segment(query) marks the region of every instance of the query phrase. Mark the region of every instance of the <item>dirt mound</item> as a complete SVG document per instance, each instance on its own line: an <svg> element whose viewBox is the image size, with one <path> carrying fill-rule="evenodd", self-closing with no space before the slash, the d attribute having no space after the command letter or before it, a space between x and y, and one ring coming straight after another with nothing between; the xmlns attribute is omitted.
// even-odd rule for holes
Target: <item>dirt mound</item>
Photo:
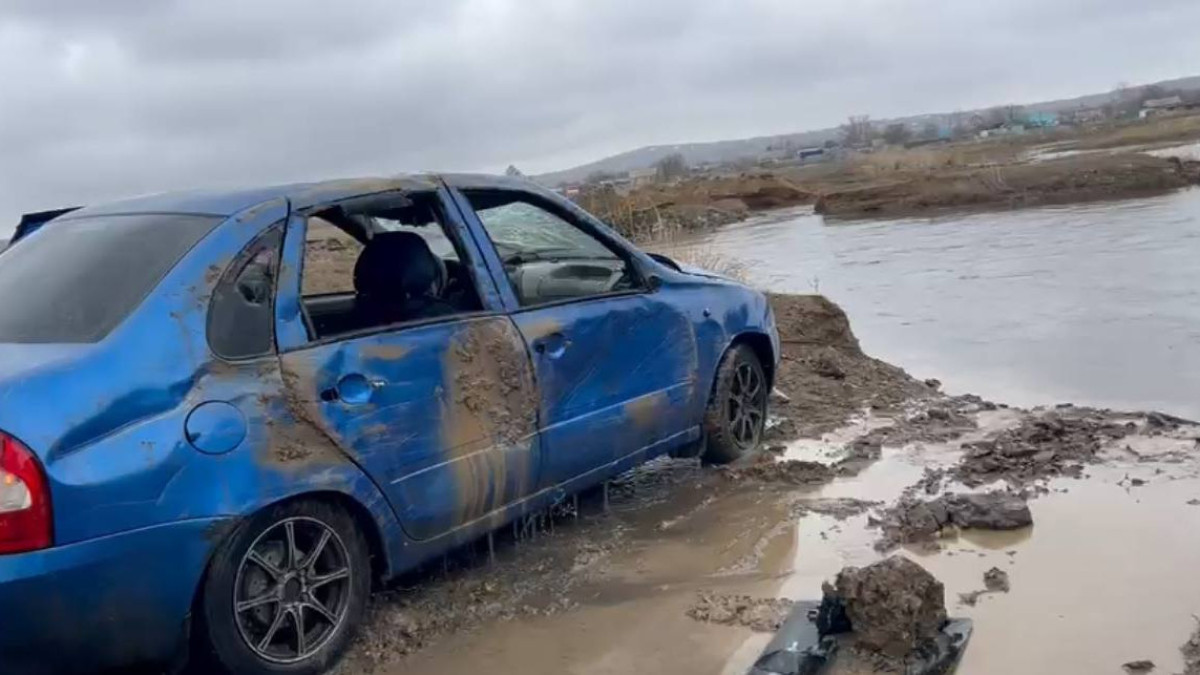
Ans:
<svg viewBox="0 0 1200 675"><path fill-rule="evenodd" d="M966 485L980 485L1003 479L1015 485L1023 485L1040 478L1060 475L1079 476L1084 463L1093 462L1105 442L1125 437L1137 431L1137 424L1119 419L1110 413L1074 408L1027 416L1018 427L1001 432L993 438L965 444L966 455L952 473Z"/></svg>
<svg viewBox="0 0 1200 675"><path fill-rule="evenodd" d="M920 501L910 497L901 499L895 506L885 512L878 522L883 534L874 546L881 551L890 550L901 544L922 541L935 536L944 528L952 526L968 529L983 529L1002 530L1015 529L1032 524L1032 515L1025 501L1018 495L1001 492L979 494L947 495L931 501Z"/></svg>
<svg viewBox="0 0 1200 675"><path fill-rule="evenodd" d="M687 616L698 621L726 625L742 626L758 632L774 632L778 630L789 614L794 604L792 600L776 598L754 598L742 595L729 595L706 592L701 592L694 604L686 612Z"/></svg>
<svg viewBox="0 0 1200 675"><path fill-rule="evenodd" d="M829 612L830 607L841 607L854 633L857 645L896 658L905 658L936 638L947 619L944 601L944 585L920 566L903 556L894 556L863 568L847 567L838 574L834 585L824 584L823 612Z"/></svg>
<svg viewBox="0 0 1200 675"><path fill-rule="evenodd" d="M847 218L880 217L898 217L974 208L1020 208L1159 194L1200 183L1200 163L1175 160L1134 153L1106 155L1082 155L1054 161L1010 164L1000 166L903 170L873 182L865 177L852 187L826 192L816 201L816 213Z"/></svg>
<svg viewBox="0 0 1200 675"><path fill-rule="evenodd" d="M863 353L843 310L824 296L769 294L782 342L782 359L775 380L776 387L785 397L772 403L772 413L787 421L768 431L768 440L790 439L799 436L813 436L834 429L865 408L898 411L905 402L937 395L936 390L914 379L901 369L869 357Z"/></svg>
<svg viewBox="0 0 1200 675"><path fill-rule="evenodd" d="M849 320L844 311L832 301L821 295L793 295L772 293L767 296L773 310L782 341L789 345L805 344L815 346L831 347L848 356L862 354L860 346L851 328Z"/></svg>

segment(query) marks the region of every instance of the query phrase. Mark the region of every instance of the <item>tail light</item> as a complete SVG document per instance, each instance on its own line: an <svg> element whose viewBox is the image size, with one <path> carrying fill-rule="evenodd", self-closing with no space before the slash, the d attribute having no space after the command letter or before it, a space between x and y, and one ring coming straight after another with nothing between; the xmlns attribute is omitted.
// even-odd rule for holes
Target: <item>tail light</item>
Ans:
<svg viewBox="0 0 1200 675"><path fill-rule="evenodd" d="M0 433L0 554L25 552L49 547L52 542L52 526L50 497L46 480L36 458L29 449L8 435Z"/></svg>

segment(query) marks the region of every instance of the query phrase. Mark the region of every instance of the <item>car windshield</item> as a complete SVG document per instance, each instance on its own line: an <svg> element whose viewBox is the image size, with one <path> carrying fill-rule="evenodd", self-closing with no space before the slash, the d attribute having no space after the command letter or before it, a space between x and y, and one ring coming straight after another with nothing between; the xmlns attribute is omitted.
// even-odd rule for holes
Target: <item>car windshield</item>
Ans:
<svg viewBox="0 0 1200 675"><path fill-rule="evenodd" d="M498 251L503 258L523 261L559 258L613 258L612 252L597 241L574 228L563 226L563 221L547 211L518 200L501 205L477 209L477 214L484 223Z"/></svg>
<svg viewBox="0 0 1200 675"><path fill-rule="evenodd" d="M128 315L187 250L222 220L214 216L148 214L75 218L53 222L0 254L0 343L83 343L100 341Z"/></svg>

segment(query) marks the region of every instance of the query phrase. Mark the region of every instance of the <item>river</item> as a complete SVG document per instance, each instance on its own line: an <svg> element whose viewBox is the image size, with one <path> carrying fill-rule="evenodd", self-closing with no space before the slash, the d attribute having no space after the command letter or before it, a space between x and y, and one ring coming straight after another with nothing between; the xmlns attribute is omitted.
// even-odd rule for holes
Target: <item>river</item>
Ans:
<svg viewBox="0 0 1200 675"><path fill-rule="evenodd" d="M1200 201L1200 188L1149 199L934 218L830 223L806 210L777 212L730 226L688 244L742 262L750 282L766 290L824 293L845 308L866 352L922 376L940 378L951 393L973 392L996 401L1025 406L1064 402L1127 409L1153 409L1200 419Z"/></svg>

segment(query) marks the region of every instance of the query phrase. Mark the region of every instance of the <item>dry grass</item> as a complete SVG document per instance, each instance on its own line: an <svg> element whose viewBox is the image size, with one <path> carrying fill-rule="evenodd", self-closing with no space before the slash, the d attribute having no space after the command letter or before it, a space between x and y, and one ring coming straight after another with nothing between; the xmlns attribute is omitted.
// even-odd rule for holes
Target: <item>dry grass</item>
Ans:
<svg viewBox="0 0 1200 675"><path fill-rule="evenodd" d="M1122 147L1174 142L1185 142L1191 140L1200 139L1200 115L1161 116L1145 121L1134 122L1108 128L1084 135L1073 147L1080 149L1106 149Z"/></svg>

